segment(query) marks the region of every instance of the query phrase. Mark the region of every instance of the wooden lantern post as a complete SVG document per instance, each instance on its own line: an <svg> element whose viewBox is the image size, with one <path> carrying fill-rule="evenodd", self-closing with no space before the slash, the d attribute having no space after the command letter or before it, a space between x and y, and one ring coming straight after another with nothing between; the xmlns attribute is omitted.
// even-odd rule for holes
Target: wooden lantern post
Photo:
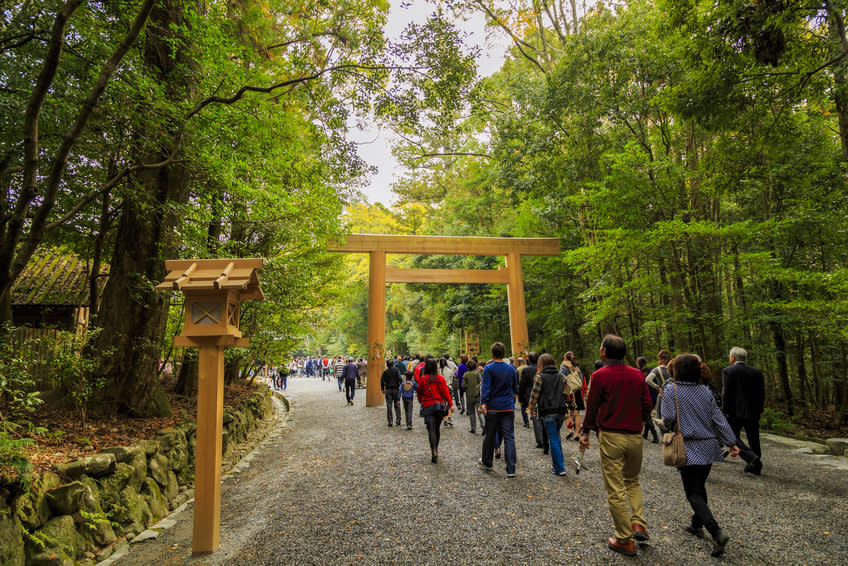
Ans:
<svg viewBox="0 0 848 566"><path fill-rule="evenodd" d="M194 555L213 553L220 545L220 522L223 416L224 350L226 346L248 346L248 338L242 338L239 328L240 301L249 299L264 300L257 272L263 265L263 259L213 259L208 260L167 260L166 267L169 272L164 282L156 286L158 290L181 290L185 296L185 322L182 334L174 339L174 345L199 348L199 361L195 479L195 498L192 549Z"/></svg>

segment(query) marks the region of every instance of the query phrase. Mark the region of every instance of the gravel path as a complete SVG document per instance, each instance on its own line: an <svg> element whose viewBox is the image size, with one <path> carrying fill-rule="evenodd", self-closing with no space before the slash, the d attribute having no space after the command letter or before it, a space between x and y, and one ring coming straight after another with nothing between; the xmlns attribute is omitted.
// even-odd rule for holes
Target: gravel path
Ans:
<svg viewBox="0 0 848 566"><path fill-rule="evenodd" d="M595 441L584 459L590 470L563 478L550 475L551 459L536 448L531 429L521 427L517 416L518 478L507 479L502 460L496 460L495 471L489 474L477 467L483 437L470 435L467 416L456 417L454 429L443 429L439 464L431 465L423 418L414 417L414 431L386 426L385 407L364 408L364 389L357 392L356 406L347 406L334 384L313 379L289 379L288 397L292 402L291 422L280 425L240 475L223 483L222 540L218 552L204 558L190 558L192 507L173 517L176 524L156 539L132 545L131 551L116 562L119 566L195 564L269 565L424 564L651 564L781 564L848 564L848 472L767 437L763 444L765 466L761 478L744 474L741 460L715 465L708 484L711 508L730 539L725 558L710 558L711 543L681 531L691 515L677 472L662 465L659 447L646 442L642 478L646 517L651 538L633 559L608 551L605 540L614 533L605 498ZM576 454L576 443L565 442L566 455Z"/></svg>

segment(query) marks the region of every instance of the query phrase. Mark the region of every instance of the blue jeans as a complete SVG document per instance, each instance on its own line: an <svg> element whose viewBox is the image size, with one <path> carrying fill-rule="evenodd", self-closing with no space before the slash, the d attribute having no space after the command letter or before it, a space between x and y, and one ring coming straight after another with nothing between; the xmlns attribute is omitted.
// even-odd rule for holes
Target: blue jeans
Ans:
<svg viewBox="0 0 848 566"><path fill-rule="evenodd" d="M564 415L559 414L542 416L541 419L548 437L550 453L552 460L554 473L558 474L565 471L564 460L560 436L560 430L564 422Z"/></svg>
<svg viewBox="0 0 848 566"><path fill-rule="evenodd" d="M483 464L488 467L492 467L494 451L496 446L496 434L499 433L503 440L504 446L504 456L507 473L515 473L517 458L514 436L514 411L487 413L485 417L486 427L486 435L483 442L482 457Z"/></svg>

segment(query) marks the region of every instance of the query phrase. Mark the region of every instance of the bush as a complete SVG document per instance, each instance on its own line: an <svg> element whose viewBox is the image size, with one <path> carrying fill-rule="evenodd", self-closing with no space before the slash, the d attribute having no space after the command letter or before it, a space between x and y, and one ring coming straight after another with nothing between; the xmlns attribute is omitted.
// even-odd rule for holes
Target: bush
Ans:
<svg viewBox="0 0 848 566"><path fill-rule="evenodd" d="M780 411L770 408L765 408L760 420L760 427L766 429L781 433L791 433L795 431L795 425L788 420L786 416Z"/></svg>
<svg viewBox="0 0 848 566"><path fill-rule="evenodd" d="M68 393L80 413L82 427L86 427L87 404L92 395L105 385L105 377L95 375L96 362L90 357L85 355L83 349L86 343L94 338L101 329L88 330L85 334L73 336L71 340L61 344L57 344L52 362L53 370L58 378L62 390Z"/></svg>
<svg viewBox="0 0 848 566"><path fill-rule="evenodd" d="M18 420L27 418L43 402L35 390L35 382L32 375L29 361L21 355L22 349L15 338L15 330L7 324L0 328L0 427L10 433L12 428L5 423L14 423Z"/></svg>

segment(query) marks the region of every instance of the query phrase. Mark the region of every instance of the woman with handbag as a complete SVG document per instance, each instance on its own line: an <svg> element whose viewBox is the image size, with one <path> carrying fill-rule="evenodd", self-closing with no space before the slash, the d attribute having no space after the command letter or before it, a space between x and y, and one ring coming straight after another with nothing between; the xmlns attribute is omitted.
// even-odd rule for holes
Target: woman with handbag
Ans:
<svg viewBox="0 0 848 566"><path fill-rule="evenodd" d="M453 406L450 393L445 380L439 372L436 360L431 356L427 356L418 381L417 395L421 408L420 415L424 418L428 433L428 437L431 450L431 463L438 463L438 447L440 439L440 429L443 418L451 414Z"/></svg>
<svg viewBox="0 0 848 566"><path fill-rule="evenodd" d="M708 506L705 484L710 472L712 463L723 461L722 445L730 446L730 455L737 456L739 452L735 436L726 419L719 409L711 392L702 382L709 377L709 369L696 354L680 354L671 361L670 368L674 381L666 385L662 397L662 411L665 431L678 431L682 437L685 449L685 462L677 462L686 497L694 512L690 524L684 528L689 533L702 539L705 527L713 539L712 556L723 555L729 537L723 533Z"/></svg>

